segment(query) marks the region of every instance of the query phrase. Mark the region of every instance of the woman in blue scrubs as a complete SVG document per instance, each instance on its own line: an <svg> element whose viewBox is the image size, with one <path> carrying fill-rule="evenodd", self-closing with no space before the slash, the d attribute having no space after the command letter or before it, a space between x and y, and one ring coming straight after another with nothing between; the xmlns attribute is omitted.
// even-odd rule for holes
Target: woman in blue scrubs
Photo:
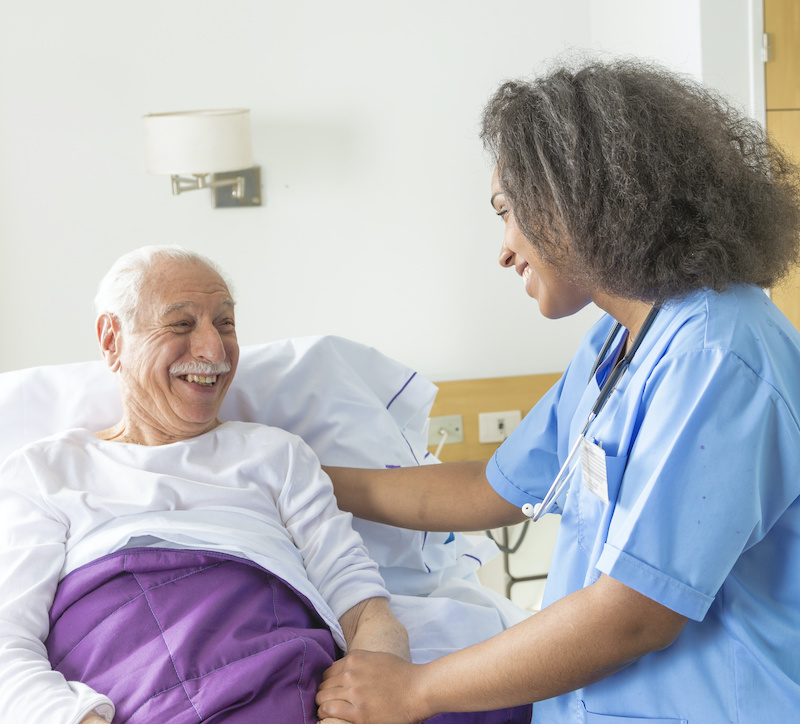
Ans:
<svg viewBox="0 0 800 724"><path fill-rule="evenodd" d="M628 61L559 68L529 83L509 82L500 87L484 112L483 139L497 159L490 203L506 225L499 263L516 271L543 314L554 319L572 314L592 302L607 313L587 334L562 378L489 461L385 471L331 469L340 505L362 517L423 530L476 530L514 524L528 516L557 513L562 518L541 612L490 640L425 665L412 665L387 655L353 652L332 666L317 696L321 714L356 722L418 722L439 712L493 709L534 701L533 722L756 724L799 720L800 704L800 335L762 291L784 276L798 258L798 182L795 169L754 124L704 88L652 65Z"/></svg>

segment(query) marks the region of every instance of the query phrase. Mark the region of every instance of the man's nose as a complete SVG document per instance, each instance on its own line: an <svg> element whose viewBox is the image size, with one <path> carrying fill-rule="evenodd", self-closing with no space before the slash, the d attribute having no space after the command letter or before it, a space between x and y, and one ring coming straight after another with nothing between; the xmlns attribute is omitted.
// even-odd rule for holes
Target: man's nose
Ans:
<svg viewBox="0 0 800 724"><path fill-rule="evenodd" d="M214 364L218 364L224 361L226 357L226 353L225 348L218 330L213 324L201 325L195 332L193 336L193 340L192 353L194 358L204 360Z"/></svg>

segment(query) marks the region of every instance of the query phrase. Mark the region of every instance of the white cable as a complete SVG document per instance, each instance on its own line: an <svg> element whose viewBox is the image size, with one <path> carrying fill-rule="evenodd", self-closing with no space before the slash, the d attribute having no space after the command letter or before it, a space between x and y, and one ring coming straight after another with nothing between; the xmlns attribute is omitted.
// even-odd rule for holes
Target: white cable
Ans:
<svg viewBox="0 0 800 724"><path fill-rule="evenodd" d="M448 433L446 429L443 428L438 431L442 438L434 454L437 459L445 443L448 436Z"/></svg>

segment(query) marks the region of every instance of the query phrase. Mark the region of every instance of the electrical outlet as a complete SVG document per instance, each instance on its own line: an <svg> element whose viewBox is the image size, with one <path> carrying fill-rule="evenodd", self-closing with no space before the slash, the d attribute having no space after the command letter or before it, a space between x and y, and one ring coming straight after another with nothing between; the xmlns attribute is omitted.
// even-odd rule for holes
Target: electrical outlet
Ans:
<svg viewBox="0 0 800 724"><path fill-rule="evenodd" d="M521 411L517 410L515 411L508 411L484 413L479 413L479 443L492 443L503 442L511 433L521 421Z"/></svg>
<svg viewBox="0 0 800 724"><path fill-rule="evenodd" d="M463 443L463 423L461 415L451 415L447 416L431 417L429 422L428 437L428 447L435 447L439 445L442 439L442 431L448 433L444 444L459 443Z"/></svg>

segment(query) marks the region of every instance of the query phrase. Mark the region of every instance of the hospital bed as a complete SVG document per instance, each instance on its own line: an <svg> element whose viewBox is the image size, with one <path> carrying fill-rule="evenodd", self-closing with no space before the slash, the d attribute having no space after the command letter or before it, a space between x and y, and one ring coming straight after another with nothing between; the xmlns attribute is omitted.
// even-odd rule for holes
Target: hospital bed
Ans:
<svg viewBox="0 0 800 724"><path fill-rule="evenodd" d="M430 382L372 348L338 337L325 336L290 339L242 348L238 372L220 412L220 419L251 421L277 426L301 436L315 451L323 464L374 468L438 464L427 448L428 417L438 389ZM476 574L481 565L498 554L496 546L485 536L403 530L357 519L353 522L378 565L392 596L393 610L409 631L413 661L421 663L485 639L524 619L529 614L480 582ZM61 430L79 426L98 431L113 425L122 415L115 377L98 361L33 368L0 374L0 462L22 445Z"/></svg>
<svg viewBox="0 0 800 724"><path fill-rule="evenodd" d="M522 418L559 379L560 373L539 374L436 382L437 394L430 413L433 420L441 416L461 415L463 430L463 441L455 443L428 447L443 462L453 462L489 459L501 443L480 443L478 419L481 413L505 411L520 411ZM480 580L496 589L504 591L505 596L527 610L536 611L540 609L547 573L555 544L560 516L546 516L534 525L528 522L487 532L500 545L501 557L482 567L479 573Z"/></svg>

